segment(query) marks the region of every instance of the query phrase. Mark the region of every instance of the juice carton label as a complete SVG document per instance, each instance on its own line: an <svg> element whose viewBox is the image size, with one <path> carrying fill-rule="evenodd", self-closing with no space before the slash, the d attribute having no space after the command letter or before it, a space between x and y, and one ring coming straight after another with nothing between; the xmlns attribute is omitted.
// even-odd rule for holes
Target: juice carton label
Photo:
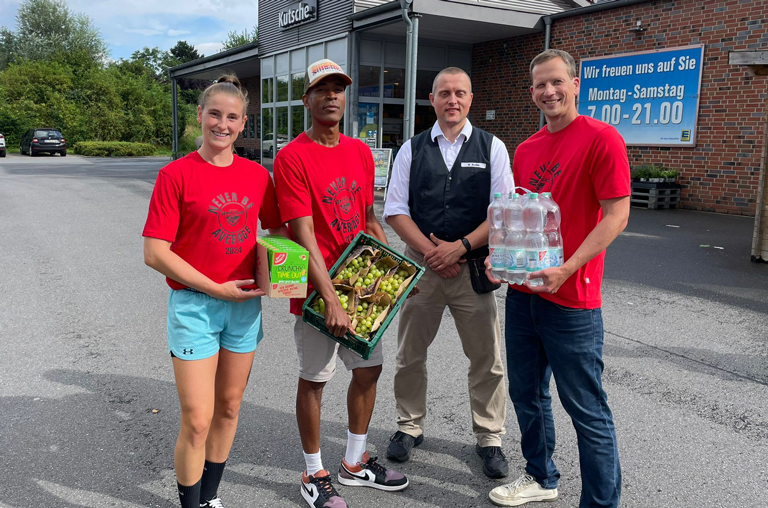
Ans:
<svg viewBox="0 0 768 508"><path fill-rule="evenodd" d="M290 298L305 297L308 279L308 266L309 256L307 250L295 243L283 237L274 235L257 238L256 283L269 297L278 298Z"/></svg>

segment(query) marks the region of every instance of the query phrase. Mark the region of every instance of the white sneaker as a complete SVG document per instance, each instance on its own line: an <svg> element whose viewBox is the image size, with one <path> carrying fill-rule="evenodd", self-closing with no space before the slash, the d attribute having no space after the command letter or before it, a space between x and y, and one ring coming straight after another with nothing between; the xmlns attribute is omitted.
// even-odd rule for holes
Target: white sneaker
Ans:
<svg viewBox="0 0 768 508"><path fill-rule="evenodd" d="M525 474L513 482L493 489L489 494L489 498L495 505L502 506L518 506L530 502L543 501L548 502L558 500L558 494L557 489L544 489L532 476Z"/></svg>

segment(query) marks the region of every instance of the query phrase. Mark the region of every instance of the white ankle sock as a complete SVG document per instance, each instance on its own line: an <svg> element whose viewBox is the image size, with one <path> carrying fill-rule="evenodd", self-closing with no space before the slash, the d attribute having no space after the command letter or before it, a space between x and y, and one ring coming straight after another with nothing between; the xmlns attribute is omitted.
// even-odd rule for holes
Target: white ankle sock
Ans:
<svg viewBox="0 0 768 508"><path fill-rule="evenodd" d="M351 465L355 465L361 461L366 448L367 438L367 433L362 435L354 434L347 430L348 438L345 459L346 462Z"/></svg>
<svg viewBox="0 0 768 508"><path fill-rule="evenodd" d="M324 469L322 463L321 454L320 450L316 453L311 454L303 453L306 465L307 475L313 475L319 471Z"/></svg>

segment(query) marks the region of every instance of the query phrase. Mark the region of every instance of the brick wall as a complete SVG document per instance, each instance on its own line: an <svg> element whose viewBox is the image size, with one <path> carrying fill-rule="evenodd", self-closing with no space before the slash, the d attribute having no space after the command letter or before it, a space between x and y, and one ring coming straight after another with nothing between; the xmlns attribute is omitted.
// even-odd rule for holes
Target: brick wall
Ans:
<svg viewBox="0 0 768 508"><path fill-rule="evenodd" d="M553 21L550 47L569 51L578 62L583 58L700 44L704 44L705 65L703 69L697 129L697 144L695 148L653 147L628 147L630 164L654 163L681 170L683 208L738 214L755 215L761 154L764 136L768 79L749 76L743 66L731 66L728 62L728 51L765 49L768 45L768 2L761 0L680 0L676 1L657 1ZM470 118L474 124L495 134L503 140L511 151L537 130L539 115L530 98L528 66L532 58L544 48L544 33L474 45L473 51L473 86L475 94ZM640 20L649 28L641 36L628 31ZM496 110L496 120L485 121L485 110Z"/></svg>
<svg viewBox="0 0 768 508"><path fill-rule="evenodd" d="M253 117L254 125L252 131L252 137L248 124L241 135L239 136L234 145L236 149L244 150L244 155L250 159L256 160L260 160L260 138L258 134L259 130L258 124L260 117L260 77L242 79L241 83L246 89L248 93L249 104L247 109L247 113L249 120Z"/></svg>

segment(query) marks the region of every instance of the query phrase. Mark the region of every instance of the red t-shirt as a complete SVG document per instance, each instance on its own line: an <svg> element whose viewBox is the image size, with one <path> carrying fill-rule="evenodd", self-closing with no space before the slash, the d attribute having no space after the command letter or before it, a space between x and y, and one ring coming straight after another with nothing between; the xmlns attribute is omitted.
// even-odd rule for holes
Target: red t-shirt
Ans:
<svg viewBox="0 0 768 508"><path fill-rule="evenodd" d="M514 179L517 184L533 192L551 192L554 200L562 210L561 230L565 261L574 253L602 218L602 211L599 201L631 195L630 172L625 142L616 129L610 125L586 116L579 116L564 129L555 133L548 133L546 126L521 144L514 155L513 168ZM572 308L592 309L602 307L601 288L603 275L605 251L603 251L568 278L556 294L539 293L542 297L555 303ZM532 292L523 286L511 285L514 289L526 292Z"/></svg>
<svg viewBox="0 0 768 508"><path fill-rule="evenodd" d="M312 141L304 132L279 151L274 164L274 176L282 221L286 223L294 219L309 216L313 218L315 235L319 249L323 256L327 269L331 268L358 232L366 230L366 206L373 206L374 174L373 158L370 148L361 141L342 135L336 147L324 147ZM305 299L291 299L291 313L299 315ZM310 281L308 294L314 290Z"/></svg>
<svg viewBox="0 0 768 508"><path fill-rule="evenodd" d="M206 162L196 151L161 168L155 183L143 236L171 242L171 250L216 283L254 278L256 254L257 216L265 229L282 226L273 183L267 170L259 164L234 155L232 165L225 167L218 167ZM174 289L183 289L187 286L167 277L167 284ZM243 287L249 289L257 286L253 285Z"/></svg>

